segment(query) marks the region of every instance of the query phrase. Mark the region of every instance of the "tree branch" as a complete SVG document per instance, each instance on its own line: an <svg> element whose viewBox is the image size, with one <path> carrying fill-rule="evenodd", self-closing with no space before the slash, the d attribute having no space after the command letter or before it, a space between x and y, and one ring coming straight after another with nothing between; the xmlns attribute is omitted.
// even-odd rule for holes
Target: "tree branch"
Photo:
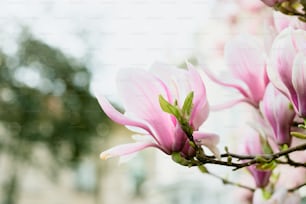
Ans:
<svg viewBox="0 0 306 204"><path fill-rule="evenodd" d="M289 191L287 192L293 192L299 189L304 186L306 186L306 183L302 183L304 184L301 184L297 186L287 190Z"/></svg>
<svg viewBox="0 0 306 204"><path fill-rule="evenodd" d="M237 170L244 167L250 166L254 164L260 164L269 163L283 156L289 155L289 154L293 152L306 150L306 142L305 144L299 145L273 154L253 155L241 155L229 153L222 154L221 157L224 158L228 158L228 161L217 160L215 156L208 156L199 151L196 156L197 160L201 162L203 164L214 164L226 166L235 167L233 170ZM306 167L306 163L299 163L287 158L287 162L277 162L281 164L286 164L297 167ZM240 160L250 160L245 162L240 163L236 162L232 162L230 158L234 158Z"/></svg>
<svg viewBox="0 0 306 204"><path fill-rule="evenodd" d="M227 180L227 179L216 174L212 173L208 171L207 174L208 174L222 181L223 183L223 184L227 185L231 185L246 189L252 192L256 191L255 190L254 188L238 183L231 181Z"/></svg>

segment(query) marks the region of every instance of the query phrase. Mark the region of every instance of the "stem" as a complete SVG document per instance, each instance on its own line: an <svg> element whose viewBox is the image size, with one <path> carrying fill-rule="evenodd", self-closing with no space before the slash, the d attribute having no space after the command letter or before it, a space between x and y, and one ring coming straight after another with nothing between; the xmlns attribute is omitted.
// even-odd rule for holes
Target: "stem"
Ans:
<svg viewBox="0 0 306 204"><path fill-rule="evenodd" d="M223 184L227 185L231 185L246 189L252 192L256 191L255 190L254 188L238 183L231 181L230 181L225 178L213 173L209 172L206 173L222 181L223 183Z"/></svg>
<svg viewBox="0 0 306 204"><path fill-rule="evenodd" d="M297 186L287 190L289 191L287 192L293 192L299 189L304 186L306 186L306 183L302 183L304 184L301 184Z"/></svg>
<svg viewBox="0 0 306 204"><path fill-rule="evenodd" d="M281 151L274 154L254 155L241 155L229 153L222 154L221 156L222 158L227 157L225 158L231 157L235 158L239 160L244 160L248 159L249 161L241 163L240 163L229 161L215 160L217 159L213 156L207 156L201 152L197 152L196 158L203 164L208 164L206 163L221 165L225 166L236 167L232 170L237 170L244 167L250 166L254 164L259 164L272 162L274 160L283 156L289 155L291 153L297 151L302 151L306 149L306 143L301 145L300 145ZM286 164L288 164L296 167L300 166L302 167L306 167L306 163L299 163L292 161L293 160L287 158L287 160ZM285 164L285 162L283 163L281 164Z"/></svg>

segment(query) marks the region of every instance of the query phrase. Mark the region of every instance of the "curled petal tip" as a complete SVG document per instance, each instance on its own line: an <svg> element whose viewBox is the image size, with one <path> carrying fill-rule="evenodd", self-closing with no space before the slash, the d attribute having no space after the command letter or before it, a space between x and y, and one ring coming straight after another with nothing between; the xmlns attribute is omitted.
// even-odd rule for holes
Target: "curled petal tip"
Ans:
<svg viewBox="0 0 306 204"><path fill-rule="evenodd" d="M105 160L106 160L112 157L112 155L106 152L102 152L100 155L100 159Z"/></svg>
<svg viewBox="0 0 306 204"><path fill-rule="evenodd" d="M219 136L213 133L203 133L195 130L193 135L195 140L198 145L202 145L207 147L214 155L217 159L221 159L219 149L218 150L217 145L219 142Z"/></svg>
<svg viewBox="0 0 306 204"><path fill-rule="evenodd" d="M194 68L194 65L192 64L187 60L185 60L185 64L186 64L188 69L190 69Z"/></svg>
<svg viewBox="0 0 306 204"><path fill-rule="evenodd" d="M221 157L219 149L215 146L211 146L213 147L209 148L210 150L213 154L218 160L221 160Z"/></svg>

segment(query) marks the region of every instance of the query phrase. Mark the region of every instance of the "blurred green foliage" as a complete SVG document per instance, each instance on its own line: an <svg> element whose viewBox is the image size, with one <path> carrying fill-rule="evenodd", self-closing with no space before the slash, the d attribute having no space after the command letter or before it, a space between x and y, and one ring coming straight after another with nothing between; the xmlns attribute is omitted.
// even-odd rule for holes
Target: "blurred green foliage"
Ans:
<svg viewBox="0 0 306 204"><path fill-rule="evenodd" d="M98 104L96 99L89 92L90 74L86 66L72 58L68 57L59 50L48 45L25 32L22 36L18 46L18 52L13 56L8 56L0 51L0 153L11 157L11 162L31 165L35 165L37 162L33 156L36 147L42 147L46 149L51 159L50 166L56 165L56 169L60 166L68 166L71 164L76 164L79 160L83 156L92 151L98 138L106 137L110 131L111 123L105 116ZM11 179L15 184L8 184L15 187L16 180L18 173L15 173ZM13 203L12 199L6 199L5 203ZM94 149L97 154L97 160L100 149ZM17 168L18 165L12 165ZM12 172L16 171L12 168Z"/></svg>

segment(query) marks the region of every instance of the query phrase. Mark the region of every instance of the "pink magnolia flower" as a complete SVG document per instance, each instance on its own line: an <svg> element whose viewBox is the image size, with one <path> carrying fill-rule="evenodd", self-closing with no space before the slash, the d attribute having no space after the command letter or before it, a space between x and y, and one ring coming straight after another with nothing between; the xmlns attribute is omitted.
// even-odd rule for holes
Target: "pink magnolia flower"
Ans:
<svg viewBox="0 0 306 204"><path fill-rule="evenodd" d="M175 152L181 152L182 156L189 157L194 156L194 149L189 145L189 141L176 118L172 115L163 111L160 106L159 97L161 95L172 105L176 99L179 107L182 107L186 97L190 92L194 92L193 103L189 118L189 124L194 130L193 135L194 139L201 145L206 145L214 151L219 139L217 135L201 133L198 130L201 124L207 119L209 111L205 87L201 78L197 71L188 63L188 70L184 70L160 64L157 64L149 71L138 69L127 69L120 72L117 79L117 87L125 109L125 114L118 112L102 95L97 95L98 100L102 108L109 118L120 124L132 127L134 131L139 131L144 134L143 138L149 138L149 140L139 141L135 143L120 145L102 152L100 156L105 159L116 156L121 156L133 153L149 147L155 147L167 154L171 154Z"/></svg>
<svg viewBox="0 0 306 204"><path fill-rule="evenodd" d="M306 35L306 31L302 30L294 30L290 28L287 28L280 33L276 38L273 43L271 50L271 55L270 57L271 65L268 69L268 74L271 81L278 89L288 97L292 104L296 113L301 117L306 118L306 92L305 88L306 82L306 40L305 42Z"/></svg>
<svg viewBox="0 0 306 204"><path fill-rule="evenodd" d="M204 70L210 79L221 85L233 88L237 90L242 94L244 98L233 102L233 105L239 102L246 102L256 107L257 107L264 94L265 89L269 81L266 71L266 58L264 49L257 40L256 38L248 35L243 35L235 38L231 41L226 44L225 49L225 59L227 66L230 70L232 75L232 81L224 79L218 79L211 73L206 69Z"/></svg>
<svg viewBox="0 0 306 204"><path fill-rule="evenodd" d="M289 107L290 101L270 83L267 88L260 107L263 115L266 120L270 125L273 131L273 137L275 142L280 145L286 144L290 147L291 140L292 138L290 134L290 130L295 114L295 112Z"/></svg>
<svg viewBox="0 0 306 204"><path fill-rule="evenodd" d="M261 136L256 132L250 129L250 134L248 138L246 140L243 147L243 151L245 154L252 155L259 155L264 154L262 146ZM250 172L254 179L256 184L256 187L261 188L265 187L269 182L270 177L272 173L272 171L270 170L264 170L258 169L257 170L256 165L252 165L248 167L247 168L249 172Z"/></svg>
<svg viewBox="0 0 306 204"><path fill-rule="evenodd" d="M299 204L301 203L301 199L300 195L296 192L289 192L283 188L279 188L272 194L271 198L267 199L264 198L263 194L261 189L257 189L254 193L253 200L253 204Z"/></svg>

